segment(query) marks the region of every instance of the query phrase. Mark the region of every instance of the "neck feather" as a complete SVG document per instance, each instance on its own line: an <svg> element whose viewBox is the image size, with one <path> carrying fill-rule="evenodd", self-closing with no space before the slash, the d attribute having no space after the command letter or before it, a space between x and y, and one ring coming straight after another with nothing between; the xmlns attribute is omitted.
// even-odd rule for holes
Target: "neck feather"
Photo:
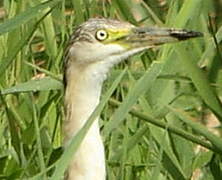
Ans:
<svg viewBox="0 0 222 180"><path fill-rule="evenodd" d="M66 119L64 124L65 140L65 145L67 145L73 136L82 128L84 124L88 119L91 114L95 109L99 102L101 91L103 81L106 79L106 74L109 68L101 64L92 64L87 66L83 66L78 64L73 64L68 68L66 73L67 79L67 85L65 97L66 113ZM99 131L98 118L92 125L83 141L72 162L69 167L68 172L69 179L91 179L100 180L105 179L105 169L104 150L102 142Z"/></svg>

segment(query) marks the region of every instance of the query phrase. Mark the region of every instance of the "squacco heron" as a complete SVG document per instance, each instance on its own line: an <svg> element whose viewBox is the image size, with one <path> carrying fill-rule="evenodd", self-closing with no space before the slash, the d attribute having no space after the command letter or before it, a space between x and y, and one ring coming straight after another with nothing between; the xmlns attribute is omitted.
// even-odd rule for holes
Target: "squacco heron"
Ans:
<svg viewBox="0 0 222 180"><path fill-rule="evenodd" d="M66 117L64 124L65 139L63 144L67 145L72 137L81 129L91 114L99 103L102 85L107 76L108 71L115 65L129 57L152 47L166 43L176 42L196 37L202 36L202 34L198 32L168 28L163 28L137 27L127 22L123 22L115 20L100 18L93 18L95 19L90 19L79 26L75 31L71 38L68 48L68 54L66 60L66 70L65 74L66 88L65 95ZM92 125L75 155L72 159L67 171L66 179L71 180L105 180L106 176L105 169L104 149L102 140L100 134L98 122L99 118L97 118Z"/></svg>

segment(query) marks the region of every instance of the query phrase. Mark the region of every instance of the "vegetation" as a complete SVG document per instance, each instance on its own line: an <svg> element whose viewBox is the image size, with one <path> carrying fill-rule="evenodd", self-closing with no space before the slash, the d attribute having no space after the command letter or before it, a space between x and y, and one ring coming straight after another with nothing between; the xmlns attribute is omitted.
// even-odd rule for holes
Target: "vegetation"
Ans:
<svg viewBox="0 0 222 180"><path fill-rule="evenodd" d="M179 180L196 179L201 180L222 179L222 163L221 159L222 149L221 129L222 115L222 105L220 99L222 92L222 74L221 70L222 60L221 48L222 34L222 1L202 0L70 0L65 1L59 0L35 0L23 1L1 0L0 5L0 150L0 179L54 179L60 179L69 161L71 153L74 154L95 116L101 113L101 131L103 135L106 148L107 170L107 178L111 180L115 179L128 180L132 179L147 180ZM63 101L62 67L63 61L64 48L74 27L89 18L99 16L125 20L139 26L153 26L185 28L203 32L205 37L176 44L164 45L133 57L114 68L105 84L102 99L100 105L79 134L75 136L68 151L62 152L62 122L64 118Z"/></svg>

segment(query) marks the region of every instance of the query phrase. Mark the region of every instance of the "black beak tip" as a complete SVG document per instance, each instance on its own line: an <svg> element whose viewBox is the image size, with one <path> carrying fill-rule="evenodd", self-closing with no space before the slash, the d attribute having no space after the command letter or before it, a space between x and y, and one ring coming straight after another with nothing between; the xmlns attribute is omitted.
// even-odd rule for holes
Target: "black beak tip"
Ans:
<svg viewBox="0 0 222 180"><path fill-rule="evenodd" d="M203 33L201 32L192 31L188 31L188 34L190 34L190 37L203 37Z"/></svg>
<svg viewBox="0 0 222 180"><path fill-rule="evenodd" d="M178 39L179 40L186 40L191 38L202 37L203 37L203 33L194 31L182 30L177 31L179 30L171 30L170 35L171 36Z"/></svg>

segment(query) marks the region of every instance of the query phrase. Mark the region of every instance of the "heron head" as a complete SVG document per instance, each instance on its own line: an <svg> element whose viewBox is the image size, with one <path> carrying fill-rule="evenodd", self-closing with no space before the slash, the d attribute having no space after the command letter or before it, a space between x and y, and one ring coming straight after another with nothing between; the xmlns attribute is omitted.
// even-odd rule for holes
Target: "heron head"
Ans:
<svg viewBox="0 0 222 180"><path fill-rule="evenodd" d="M166 43L175 42L188 39L190 38L202 36L200 32L189 31L181 29L163 28L137 27L127 22L123 22L115 20L110 19L98 18L94 18L88 20L77 28L72 36L69 48L69 56L71 60L83 64L88 64L100 62L104 62L112 64L115 64L128 57L144 50L152 47L158 45Z"/></svg>

